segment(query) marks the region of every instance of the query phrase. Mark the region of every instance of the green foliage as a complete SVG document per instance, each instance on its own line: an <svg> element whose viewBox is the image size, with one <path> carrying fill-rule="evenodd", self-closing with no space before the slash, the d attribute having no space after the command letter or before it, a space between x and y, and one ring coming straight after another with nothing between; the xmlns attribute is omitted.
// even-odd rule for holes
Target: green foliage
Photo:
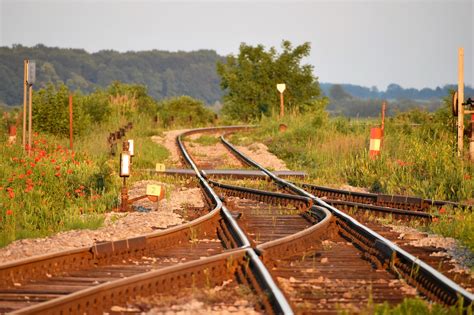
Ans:
<svg viewBox="0 0 474 315"><path fill-rule="evenodd" d="M259 118L262 114L268 116L275 112L279 112L279 93L276 89L276 83L286 83L285 98L285 107L287 112L295 111L300 112L307 111L318 105L316 103L321 101L319 85L312 73L313 69L312 65L301 65L301 60L310 54L310 43L305 43L294 48L289 41L282 41L282 51L279 55L273 46L267 52L262 44L254 47L241 43L238 56L228 56L225 63L218 62L217 71L221 78L221 87L225 91L223 113L231 118L246 121Z"/></svg>
<svg viewBox="0 0 474 315"><path fill-rule="evenodd" d="M35 88L46 88L50 83L54 85L64 83L72 90L90 93L99 88L104 88L116 81L147 86L152 97L157 99L182 95L187 95L204 100L208 105L220 100L222 93L219 87L219 79L215 70L216 61L224 59L211 50L202 50L191 52L170 52L154 50L150 51L120 53L115 51L100 51L92 54L80 49L68 49L48 47L40 44L30 48L18 44L11 47L0 47L0 103L4 102L9 105L20 104L22 100L23 60L29 58L36 61L37 73L37 81Z"/></svg>
<svg viewBox="0 0 474 315"><path fill-rule="evenodd" d="M471 165L461 163L455 158L454 149L454 137L447 131L433 123L429 122L417 127L410 127L387 124L381 158L372 161L369 157L366 150L353 157L346 168L347 181L353 185L373 188L380 192L398 194L416 195L432 199L444 199L456 201L465 200L474 196L474 181L469 174L473 174L474 170Z"/></svg>
<svg viewBox="0 0 474 315"><path fill-rule="evenodd" d="M58 144L56 139L52 138L34 137L34 146L31 156L25 156L21 147L17 145L0 147L0 210L0 247L18 238L45 236L60 231L77 227L87 228L96 227L101 224L102 219L96 215L102 213L116 205L118 192L118 183L112 175L112 170L104 159L91 160L87 154L73 152Z"/></svg>
<svg viewBox="0 0 474 315"><path fill-rule="evenodd" d="M62 84L56 87L50 83L46 88L33 93L33 114L34 130L45 132L56 135L69 135L69 91L67 87ZM78 135L82 134L90 128L91 122L90 116L84 112L84 108L81 106L74 106L74 121L73 128L74 134Z"/></svg>
<svg viewBox="0 0 474 315"><path fill-rule="evenodd" d="M131 112L138 111L138 113L146 113L151 115L156 113L157 107L157 103L152 97L148 95L147 88L142 85L130 84L126 84L116 81L115 81L107 88L108 95L112 97L124 97L129 104L124 104L127 108L126 115L130 116Z"/></svg>
<svg viewBox="0 0 474 315"><path fill-rule="evenodd" d="M204 126L213 122L216 115L210 110L205 107L204 103L189 96L182 96L163 100L158 105L158 114L165 127L174 126L172 127L181 126Z"/></svg>
<svg viewBox="0 0 474 315"><path fill-rule="evenodd" d="M87 113L90 117L91 122L96 123L102 123L106 121L111 113L111 107L109 101L109 96L104 90L98 90L93 93L83 96L78 93L75 99L74 98L74 103L78 103L76 107L82 108L85 113ZM75 107L74 110L75 113Z"/></svg>
<svg viewBox="0 0 474 315"><path fill-rule="evenodd" d="M382 304L377 304L369 305L367 310L363 311L362 313L382 315L399 315L406 314L429 315L447 315L468 314L472 314L472 307L464 308L460 305L450 306L452 307L446 307L440 304L433 303L429 303L419 298L405 298L399 305L391 306L386 302Z"/></svg>
<svg viewBox="0 0 474 315"><path fill-rule="evenodd" d="M429 225L429 230L434 233L448 237L452 237L459 240L474 254L474 214L472 210L468 209L452 209L448 207L444 207L440 216ZM471 261L471 268L474 267L474 261Z"/></svg>

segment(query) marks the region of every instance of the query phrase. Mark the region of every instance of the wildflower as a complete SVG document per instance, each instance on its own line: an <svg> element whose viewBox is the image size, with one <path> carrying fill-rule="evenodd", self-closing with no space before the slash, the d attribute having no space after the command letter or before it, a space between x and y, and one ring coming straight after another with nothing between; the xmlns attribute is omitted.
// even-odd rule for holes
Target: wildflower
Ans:
<svg viewBox="0 0 474 315"><path fill-rule="evenodd" d="M440 220L436 217L434 217L433 219L432 217L432 222L436 223L437 222Z"/></svg>
<svg viewBox="0 0 474 315"><path fill-rule="evenodd" d="M10 200L11 198L12 200L15 196L14 192L12 191L14 190L9 190L8 192Z"/></svg>
<svg viewBox="0 0 474 315"><path fill-rule="evenodd" d="M59 165L55 167L56 170L60 170L60 166Z"/></svg>
<svg viewBox="0 0 474 315"><path fill-rule="evenodd" d="M56 177L60 177L62 175L60 174L62 173L58 172L54 174Z"/></svg>
<svg viewBox="0 0 474 315"><path fill-rule="evenodd" d="M35 163L31 162L30 163L30 167L34 168L36 165ZM36 159L35 158L35 160L36 160Z"/></svg>
<svg viewBox="0 0 474 315"><path fill-rule="evenodd" d="M446 209L442 207L441 209L440 207L439 213L442 214L446 213Z"/></svg>
<svg viewBox="0 0 474 315"><path fill-rule="evenodd" d="M18 177L19 179L23 179L25 176L25 174L19 174Z"/></svg>
<svg viewBox="0 0 474 315"><path fill-rule="evenodd" d="M12 215L13 213L14 212L10 209L9 208L6 212L6 215Z"/></svg>
<svg viewBox="0 0 474 315"><path fill-rule="evenodd" d="M472 177L470 175L466 174L464 176L465 181L466 180L470 180Z"/></svg>
<svg viewBox="0 0 474 315"><path fill-rule="evenodd" d="M3 189L2 185L1 187L0 185L0 191L4 190Z"/></svg>
<svg viewBox="0 0 474 315"><path fill-rule="evenodd" d="M27 185L26 189L25 190L26 193L31 192L29 191L33 190L33 187L35 186L31 185Z"/></svg>
<svg viewBox="0 0 474 315"><path fill-rule="evenodd" d="M75 192L76 193L80 193L82 191L80 189L76 189Z"/></svg>
<svg viewBox="0 0 474 315"><path fill-rule="evenodd" d="M67 172L68 174L72 174L74 172L70 169L68 169Z"/></svg>
<svg viewBox="0 0 474 315"><path fill-rule="evenodd" d="M51 159L50 161L51 163L55 163L57 161L55 159Z"/></svg>

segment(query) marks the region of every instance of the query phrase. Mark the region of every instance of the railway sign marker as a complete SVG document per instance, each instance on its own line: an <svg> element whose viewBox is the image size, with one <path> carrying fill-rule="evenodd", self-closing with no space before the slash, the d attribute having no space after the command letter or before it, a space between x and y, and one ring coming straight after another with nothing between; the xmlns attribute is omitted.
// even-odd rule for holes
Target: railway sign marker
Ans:
<svg viewBox="0 0 474 315"><path fill-rule="evenodd" d="M146 194L147 196L150 201L156 202L163 199L164 197L164 189L163 187L159 185L149 184L146 188Z"/></svg>
<svg viewBox="0 0 474 315"><path fill-rule="evenodd" d="M286 84L282 83L278 84L277 85L277 89L280 93L280 118L283 118L284 114L284 101L283 92L284 92L286 88Z"/></svg>
<svg viewBox="0 0 474 315"><path fill-rule="evenodd" d="M283 93L284 92L286 88L286 84L282 83L283 84L277 84L277 90L281 93Z"/></svg>
<svg viewBox="0 0 474 315"><path fill-rule="evenodd" d="M160 163L157 163L156 166L156 172L165 172L166 169L164 164Z"/></svg>

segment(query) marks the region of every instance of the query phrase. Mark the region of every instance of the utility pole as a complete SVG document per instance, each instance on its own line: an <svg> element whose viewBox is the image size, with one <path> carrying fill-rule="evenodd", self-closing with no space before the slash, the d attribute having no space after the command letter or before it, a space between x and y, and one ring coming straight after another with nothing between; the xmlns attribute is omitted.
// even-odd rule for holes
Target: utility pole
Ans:
<svg viewBox="0 0 474 315"><path fill-rule="evenodd" d="M70 131L70 150L73 150L73 97L71 93L69 96L69 113Z"/></svg>
<svg viewBox="0 0 474 315"><path fill-rule="evenodd" d="M458 102L458 157L462 157L463 149L464 125L464 110L463 106L464 100L464 49L459 47L458 54L458 89L457 94Z"/></svg>
<svg viewBox="0 0 474 315"><path fill-rule="evenodd" d="M25 150L26 140L26 127L27 107L27 92L28 86L27 82L28 74L28 59L24 59L24 75L23 86L24 90L23 99L23 115L22 136L22 142L23 150Z"/></svg>

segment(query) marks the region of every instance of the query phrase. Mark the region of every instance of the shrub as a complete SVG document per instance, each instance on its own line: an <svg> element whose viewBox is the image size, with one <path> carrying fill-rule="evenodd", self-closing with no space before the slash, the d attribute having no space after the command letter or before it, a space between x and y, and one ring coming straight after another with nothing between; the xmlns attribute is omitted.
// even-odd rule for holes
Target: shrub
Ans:
<svg viewBox="0 0 474 315"><path fill-rule="evenodd" d="M56 87L50 83L46 88L38 91L33 94L33 129L36 131L46 132L55 135L69 135L69 89L63 84ZM74 106L73 110L74 116L74 120L73 128L74 134L79 135L83 134L90 128L91 122L90 116L85 112L83 107L79 106Z"/></svg>
<svg viewBox="0 0 474 315"><path fill-rule="evenodd" d="M188 96L181 96L167 99L159 103L158 111L161 119L165 127L174 126L204 126L213 122L215 115L212 111L205 107L203 102Z"/></svg>

